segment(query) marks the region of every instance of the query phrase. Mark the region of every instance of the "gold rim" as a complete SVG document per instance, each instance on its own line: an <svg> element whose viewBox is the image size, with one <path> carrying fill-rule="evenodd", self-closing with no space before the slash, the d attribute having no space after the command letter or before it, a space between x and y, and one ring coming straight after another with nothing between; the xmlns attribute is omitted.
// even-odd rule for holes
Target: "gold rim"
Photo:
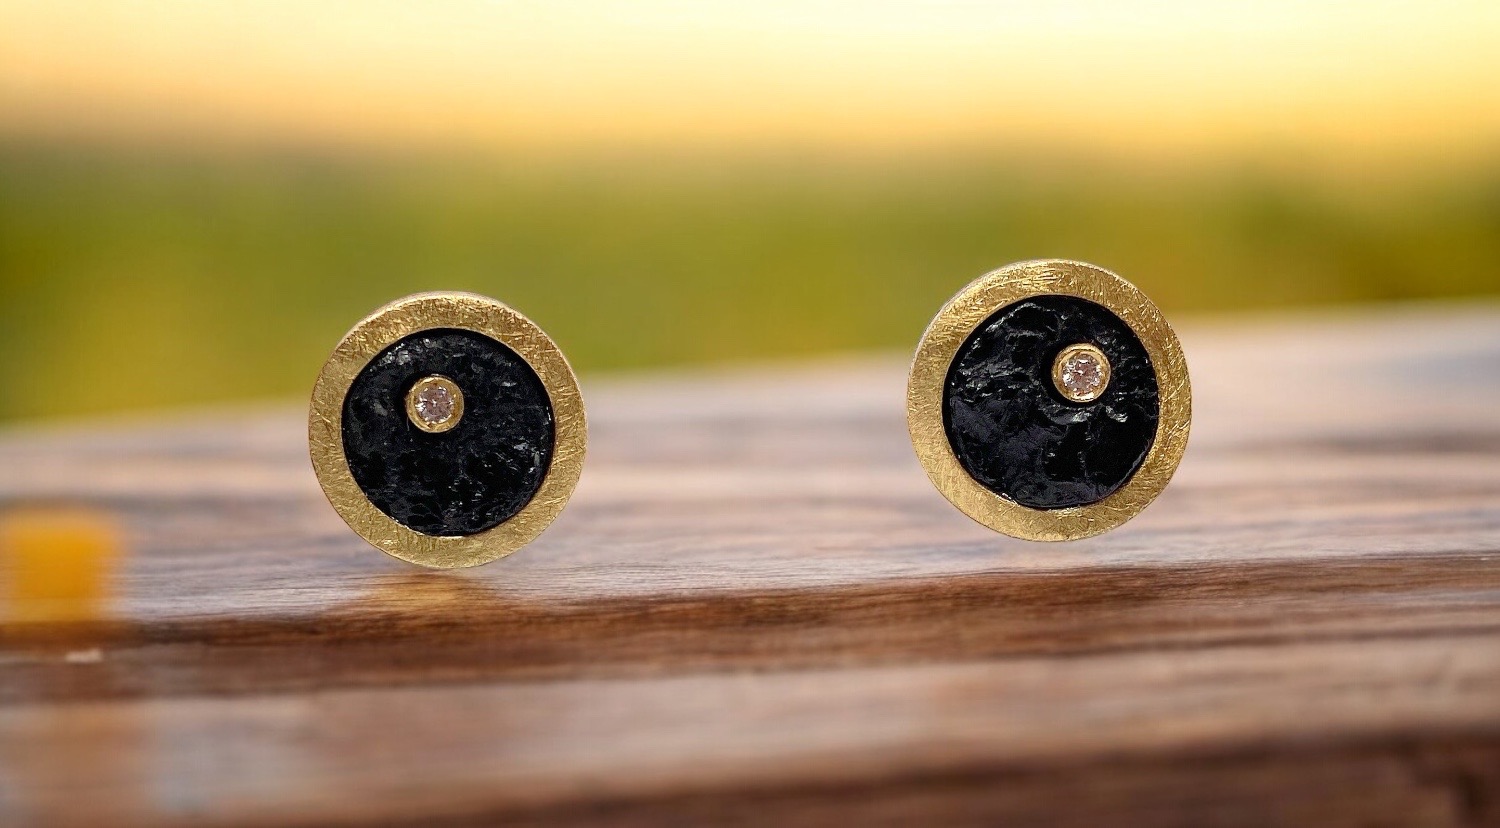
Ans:
<svg viewBox="0 0 1500 828"><path fill-rule="evenodd" d="M1186 360L1176 335L1154 304L1133 285L1111 272L1086 263L1061 260L1045 260L1012 264L981 276L958 293L940 311L923 334L912 365L907 394L908 425L915 452L932 482L949 501L975 521L1012 537L1042 541L1074 540L1099 534L1123 524L1150 504L1168 484L1186 448L1191 418L1191 393ZM1143 343L1155 369L1159 388L1159 418L1156 436L1140 468L1121 488L1099 501L1085 506L1048 510L1027 508L989 490L968 474L954 453L945 429L943 399L948 371L961 346L977 327L997 311L1020 300L1043 295L1072 296L1097 303L1120 317Z"/></svg>
<svg viewBox="0 0 1500 828"><path fill-rule="evenodd" d="M586 440L584 409L576 377L556 344L534 323L502 303L486 297L464 293L422 293L387 304L355 325L336 347L317 378L311 401L309 420L310 458L328 501L351 528L373 546L403 561L434 568L456 568L480 565L507 556L537 537L561 512L581 477ZM550 465L536 494L517 514L495 527L471 536L427 536L404 526L374 506L354 480L345 456L342 435L342 412L345 396L360 371L386 348L412 333L439 328L457 328L488 336L512 349L532 367L547 391L554 415L554 447Z"/></svg>

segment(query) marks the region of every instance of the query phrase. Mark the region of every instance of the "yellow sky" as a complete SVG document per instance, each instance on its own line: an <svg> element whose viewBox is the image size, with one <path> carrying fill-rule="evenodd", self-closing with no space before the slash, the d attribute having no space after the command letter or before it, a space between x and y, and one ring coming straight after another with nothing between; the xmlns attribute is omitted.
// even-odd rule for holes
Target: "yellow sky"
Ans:
<svg viewBox="0 0 1500 828"><path fill-rule="evenodd" d="M1129 151L1215 151L1265 147L1340 152L1470 153L1500 147L1500 1L1323 3L1273 0L1230 4L1195 0L1078 0L1055 3L887 3L846 0L756 0L752 2L483 2L479 0L243 0L0 0L0 124L13 129L97 128L289 139L575 147L664 144L876 148L1009 142Z"/></svg>

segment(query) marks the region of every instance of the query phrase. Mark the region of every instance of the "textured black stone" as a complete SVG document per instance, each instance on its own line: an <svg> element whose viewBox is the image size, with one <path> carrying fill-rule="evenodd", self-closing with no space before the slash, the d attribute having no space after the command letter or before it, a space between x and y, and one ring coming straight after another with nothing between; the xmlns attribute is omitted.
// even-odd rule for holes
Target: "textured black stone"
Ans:
<svg viewBox="0 0 1500 828"><path fill-rule="evenodd" d="M342 429L345 455L356 482L375 507L410 529L433 536L463 536L487 530L514 516L534 497L550 464L554 442L554 415L546 390L530 365L507 346L481 334L457 329L435 329L409 335L383 351L359 373L344 400ZM409 422L404 397L418 379L435 373L455 382L464 395L464 414L455 428L440 434L426 433Z"/></svg>
<svg viewBox="0 0 1500 828"><path fill-rule="evenodd" d="M1061 296L1041 296L1020 301L999 310L981 324L960 348L948 372L944 398L945 429L956 456L969 474L990 490L1029 508L1052 509L1086 505L1099 501L1125 484L1141 465L1155 437L1159 415L1158 382L1147 351L1129 327L1108 309L1083 299ZM1112 370L1111 382L1100 399L1083 404L1067 401L1056 389L1050 373L1057 354L1066 346L1090 342L1107 354Z"/></svg>

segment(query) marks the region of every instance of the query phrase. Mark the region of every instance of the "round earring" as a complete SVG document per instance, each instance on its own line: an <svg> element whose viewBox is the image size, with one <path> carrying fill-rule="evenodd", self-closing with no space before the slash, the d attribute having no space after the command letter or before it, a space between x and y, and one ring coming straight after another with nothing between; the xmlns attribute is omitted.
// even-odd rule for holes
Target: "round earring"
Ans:
<svg viewBox="0 0 1500 828"><path fill-rule="evenodd" d="M309 414L309 451L320 485L332 506L352 529L372 545L397 558L434 569L481 565L509 554L537 537L559 515L579 480L585 455L586 423L577 380L560 350L538 326L500 301L467 293L422 293L395 300L359 322L336 346L315 383Z"/></svg>
<svg viewBox="0 0 1500 828"><path fill-rule="evenodd" d="M1104 269L1081 262L1046 260L1012 264L981 276L954 296L930 323L918 346L908 382L908 424L914 448L931 481L951 503L977 522L1015 538L1046 541L1081 539L1116 528L1143 510L1168 484L1186 448L1191 418L1191 394L1186 361L1178 339L1156 306L1129 282Z"/></svg>

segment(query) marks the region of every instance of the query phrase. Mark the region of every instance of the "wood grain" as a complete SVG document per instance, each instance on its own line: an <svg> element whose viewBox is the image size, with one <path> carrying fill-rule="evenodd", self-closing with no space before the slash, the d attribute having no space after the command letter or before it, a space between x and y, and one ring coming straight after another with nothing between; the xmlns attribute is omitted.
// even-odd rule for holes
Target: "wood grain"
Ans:
<svg viewBox="0 0 1500 828"><path fill-rule="evenodd" d="M123 557L101 564L106 591L85 612L49 618L40 597L13 589L0 630L0 824L615 824L916 823L1500 825L1500 322L1500 309L1437 308L1191 327L1182 331L1195 387L1193 438L1178 477L1153 507L1116 533L1061 546L1009 541L968 522L927 485L905 436L900 358L584 383L591 427L588 468L570 507L541 539L509 559L461 574L417 571L364 546L323 503L307 463L301 410L209 411L162 420L11 429L0 438L0 499L7 517L61 504L117 527ZM15 557L0 561L11 584L25 580Z"/></svg>

